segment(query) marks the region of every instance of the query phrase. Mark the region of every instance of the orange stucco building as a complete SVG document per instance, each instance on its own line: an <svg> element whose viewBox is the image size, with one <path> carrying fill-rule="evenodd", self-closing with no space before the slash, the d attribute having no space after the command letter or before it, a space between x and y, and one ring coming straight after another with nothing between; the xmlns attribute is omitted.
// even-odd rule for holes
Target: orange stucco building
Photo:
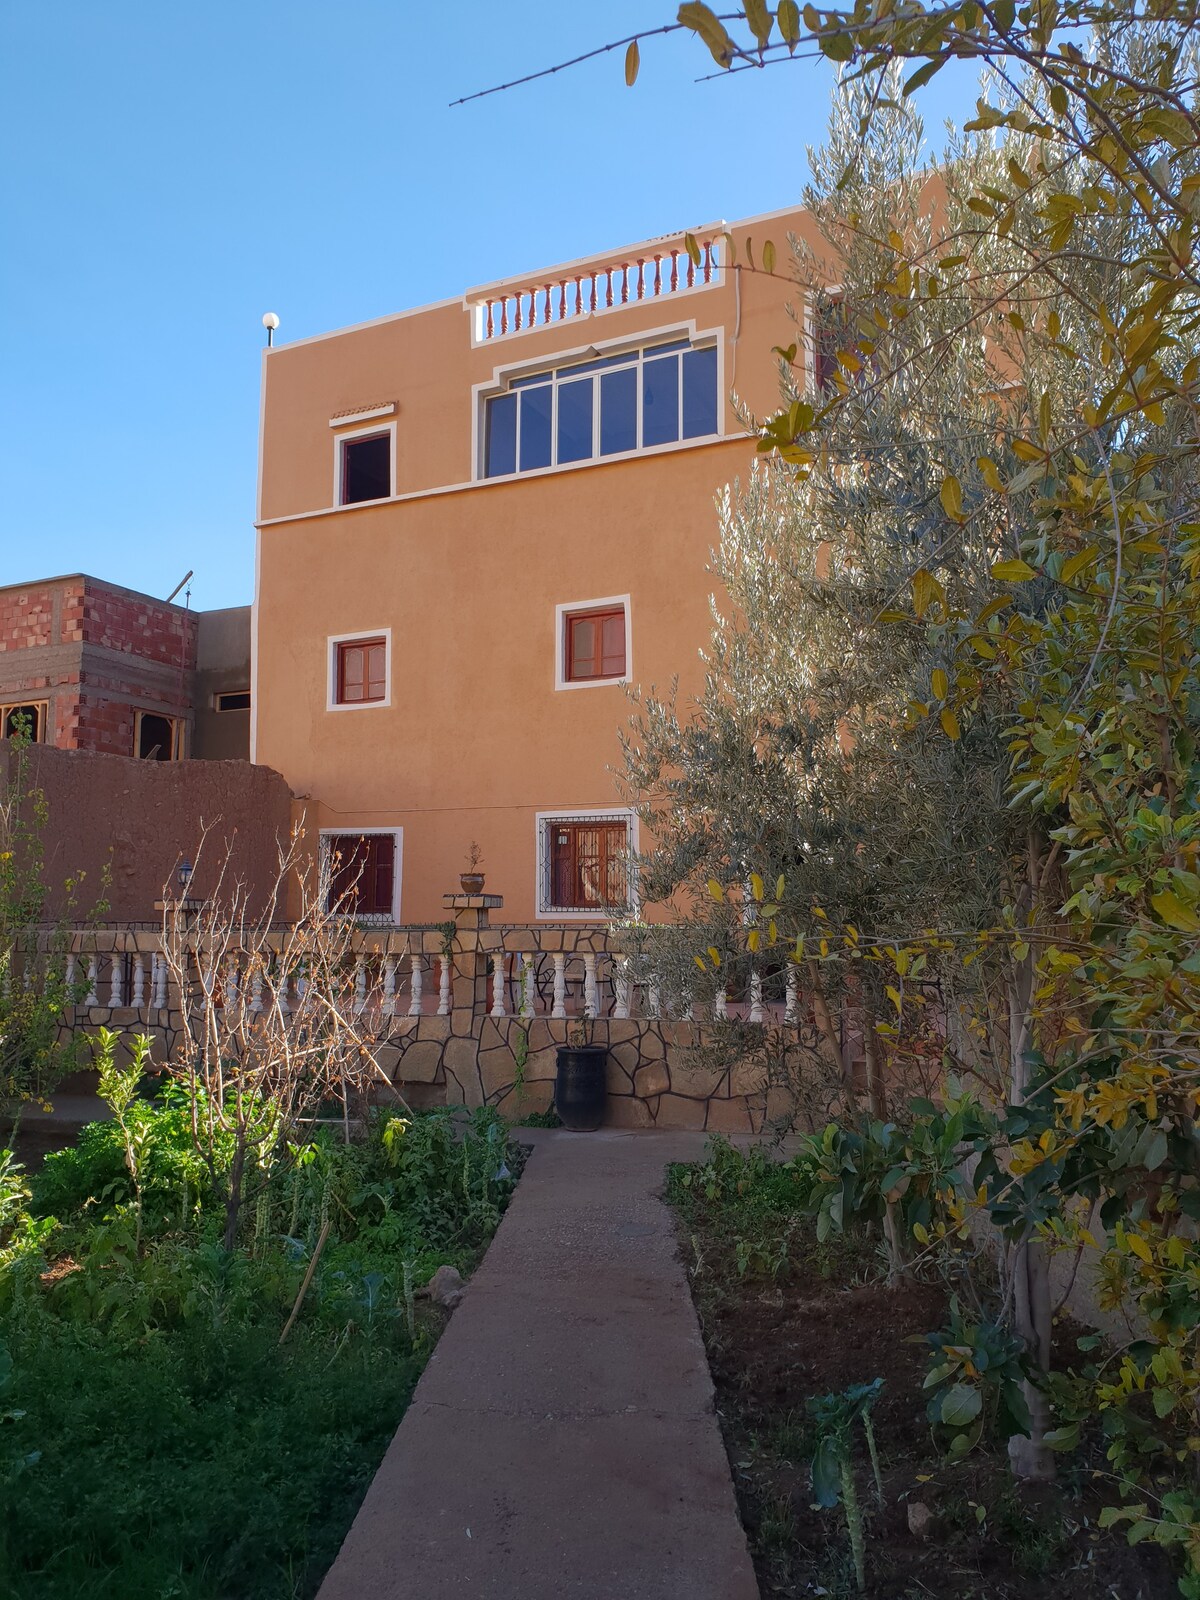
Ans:
<svg viewBox="0 0 1200 1600"><path fill-rule="evenodd" d="M780 376L772 349L799 337L787 307L805 318L794 283L730 267L720 226L695 231L702 261L691 263L681 234L469 291L462 297L264 351L256 591L253 624L252 759L280 770L302 801L308 828L354 864L362 913L405 923L437 922L476 841L489 891L504 895L506 921L594 919L623 897L625 853L640 841L613 781L629 684L697 688L709 625L708 553L716 538L715 494L747 468L755 452L730 397L762 415L777 406ZM784 212L732 225L739 261L769 236L785 261L787 233L807 231L803 213Z"/></svg>

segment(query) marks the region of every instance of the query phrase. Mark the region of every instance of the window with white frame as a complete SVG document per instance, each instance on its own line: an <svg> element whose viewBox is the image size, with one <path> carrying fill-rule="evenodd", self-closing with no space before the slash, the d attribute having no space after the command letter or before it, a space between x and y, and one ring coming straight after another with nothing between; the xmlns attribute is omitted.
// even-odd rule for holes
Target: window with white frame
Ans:
<svg viewBox="0 0 1200 1600"><path fill-rule="evenodd" d="M484 397L482 474L490 478L606 457L718 434L718 346L678 340L509 379L504 392Z"/></svg>
<svg viewBox="0 0 1200 1600"><path fill-rule="evenodd" d="M328 641L328 709L332 710L390 706L390 629L381 630L331 637Z"/></svg>
<svg viewBox="0 0 1200 1600"><path fill-rule="evenodd" d="M632 883L632 826L629 812L543 814L538 816L538 914L594 915L619 914L629 909Z"/></svg>
<svg viewBox="0 0 1200 1600"><path fill-rule="evenodd" d="M341 435L336 441L336 504L351 505L389 498L393 492L393 463L395 443L395 427L389 424L379 429L369 429Z"/></svg>
<svg viewBox="0 0 1200 1600"><path fill-rule="evenodd" d="M402 829L369 829L340 832L322 831L321 840L328 877L328 909L363 920L391 922L398 919Z"/></svg>
<svg viewBox="0 0 1200 1600"><path fill-rule="evenodd" d="M600 600L559 605L556 609L556 689L629 682L630 672L629 596L618 596Z"/></svg>

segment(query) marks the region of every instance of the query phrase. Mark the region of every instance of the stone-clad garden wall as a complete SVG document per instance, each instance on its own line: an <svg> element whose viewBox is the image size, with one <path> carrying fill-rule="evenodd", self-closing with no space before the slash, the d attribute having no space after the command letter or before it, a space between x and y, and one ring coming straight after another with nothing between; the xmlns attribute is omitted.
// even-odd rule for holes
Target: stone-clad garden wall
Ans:
<svg viewBox="0 0 1200 1600"><path fill-rule="evenodd" d="M638 981L606 927L594 925L492 926L487 917L494 897L446 896L455 921L433 928L361 928L354 943L377 1063L399 1094L420 1104L492 1105L513 1118L547 1109L552 1103L558 1045L586 1041L609 1048L607 1126L749 1132L788 1111L753 1051L730 1063L728 1022L660 1016L652 988ZM169 984L159 954L161 934L151 929L105 928L73 936L76 981L86 980L87 998L66 1020L66 1027L91 1032L100 1026L155 1035L157 1056L174 1052L180 1028L180 997ZM780 1006L766 1006L748 1020L767 1024L785 1020Z"/></svg>

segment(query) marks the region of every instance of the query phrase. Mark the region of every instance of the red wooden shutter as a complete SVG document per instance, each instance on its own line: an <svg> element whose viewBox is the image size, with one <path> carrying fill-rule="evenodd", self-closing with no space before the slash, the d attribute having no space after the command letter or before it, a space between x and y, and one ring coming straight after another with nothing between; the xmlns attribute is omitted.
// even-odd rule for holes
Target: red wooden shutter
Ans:
<svg viewBox="0 0 1200 1600"><path fill-rule="evenodd" d="M602 618L602 649L600 675L606 677L624 677L626 666L625 614L623 608Z"/></svg>
<svg viewBox="0 0 1200 1600"><path fill-rule="evenodd" d="M391 915L393 900L395 856L395 840L393 834L380 834L367 837L368 852L366 877L368 882L368 902L361 905L363 913Z"/></svg>
<svg viewBox="0 0 1200 1600"><path fill-rule="evenodd" d="M348 915L391 915L395 876L395 836L388 833L373 835L338 835L331 838L329 844L332 861L330 905Z"/></svg>
<svg viewBox="0 0 1200 1600"><path fill-rule="evenodd" d="M568 677L572 680L596 677L597 633L596 624L594 618L581 616L569 618L569 648Z"/></svg>
<svg viewBox="0 0 1200 1600"><path fill-rule="evenodd" d="M356 702L363 700L365 660L363 648L356 645L344 645L339 647L339 700L345 702Z"/></svg>
<svg viewBox="0 0 1200 1600"><path fill-rule="evenodd" d="M370 645L367 650L367 686L366 699L371 700L383 700L386 694L386 646L382 641Z"/></svg>
<svg viewBox="0 0 1200 1600"><path fill-rule="evenodd" d="M626 669L625 614L623 608L573 615L567 618L566 651L566 674L569 681L625 676Z"/></svg>

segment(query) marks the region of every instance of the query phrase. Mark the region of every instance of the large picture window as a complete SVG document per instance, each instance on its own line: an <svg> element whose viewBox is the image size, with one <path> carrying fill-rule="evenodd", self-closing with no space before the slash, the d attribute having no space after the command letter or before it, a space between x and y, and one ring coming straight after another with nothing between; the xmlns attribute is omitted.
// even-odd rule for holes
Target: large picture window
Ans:
<svg viewBox="0 0 1200 1600"><path fill-rule="evenodd" d="M696 347L684 340L584 362L512 380L506 392L485 400L483 476L494 477L573 463L716 434L719 426L717 346Z"/></svg>

